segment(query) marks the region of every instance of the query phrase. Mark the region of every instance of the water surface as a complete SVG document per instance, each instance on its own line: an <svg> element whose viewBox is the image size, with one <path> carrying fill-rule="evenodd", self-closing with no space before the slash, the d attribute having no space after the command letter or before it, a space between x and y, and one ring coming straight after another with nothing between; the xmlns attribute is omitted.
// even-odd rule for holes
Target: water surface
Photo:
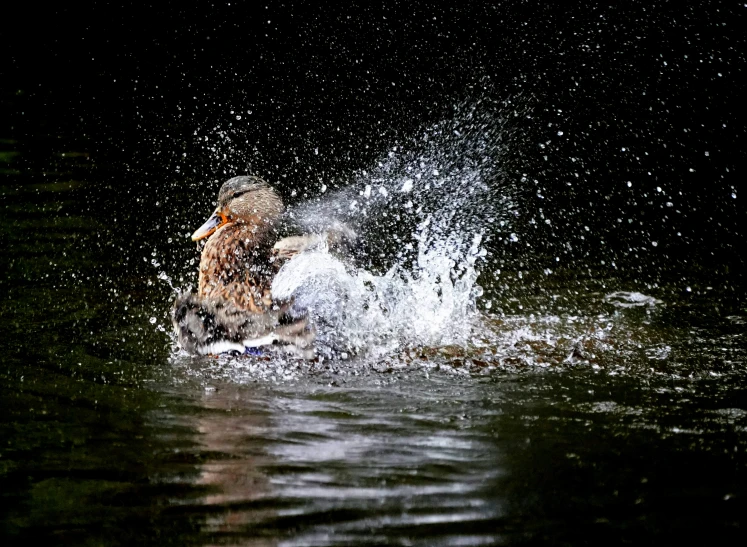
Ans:
<svg viewBox="0 0 747 547"><path fill-rule="evenodd" d="M10 172L3 183L7 269L3 307L2 462L3 534L13 543L33 538L62 543L118 543L340 545L361 544L642 543L695 537L710 541L744 536L747 432L744 293L729 277L705 279L690 271L686 286L678 278L645 284L620 274L564 270L554 274L503 272L513 277L512 290L488 289L472 316L472 336L461 344L403 348L383 356L306 362L273 358L190 358L177 352L168 333L167 312L173 294L149 255L130 262L118 255L128 236L118 225L92 216L89 204L95 199L80 155L65 173Z"/></svg>

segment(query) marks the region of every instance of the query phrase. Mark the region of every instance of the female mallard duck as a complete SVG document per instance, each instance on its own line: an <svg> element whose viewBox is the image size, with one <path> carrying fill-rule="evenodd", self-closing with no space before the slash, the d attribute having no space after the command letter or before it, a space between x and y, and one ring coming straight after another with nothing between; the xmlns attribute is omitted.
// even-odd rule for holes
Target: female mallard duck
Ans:
<svg viewBox="0 0 747 547"><path fill-rule="evenodd" d="M258 176L239 176L226 181L219 191L217 208L212 215L191 237L195 241L208 238L201 255L197 293L182 294L176 299L172 312L172 320L180 345L191 354L215 354L233 351L244 353L260 346L276 345L307 358L313 355L312 345L315 335L306 318L290 317L290 302L274 302L271 293L271 281L284 261L318 241L320 236L304 236L277 240L277 228L284 209L282 201L274 189Z"/></svg>

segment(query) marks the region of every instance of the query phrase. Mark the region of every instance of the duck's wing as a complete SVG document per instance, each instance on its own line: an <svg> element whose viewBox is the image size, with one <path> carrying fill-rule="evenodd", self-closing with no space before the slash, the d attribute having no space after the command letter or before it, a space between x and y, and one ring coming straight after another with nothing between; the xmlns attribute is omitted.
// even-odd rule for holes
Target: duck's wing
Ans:
<svg viewBox="0 0 747 547"><path fill-rule="evenodd" d="M217 354L233 351L243 353L249 348L255 348L263 346L279 346L300 357L309 358L313 356L312 345L316 335L305 317L293 318L288 313L289 305L281 306L274 310L258 313L247 312L226 301L213 301L202 298L193 293L184 293L177 298L172 309L172 322L180 344L188 352L195 355Z"/></svg>
<svg viewBox="0 0 747 547"><path fill-rule="evenodd" d="M279 258L285 259L289 259L306 250L320 246L324 241L322 235L312 234L297 236L291 236L281 239L275 243L272 249L273 254Z"/></svg>
<svg viewBox="0 0 747 547"><path fill-rule="evenodd" d="M319 234L306 234L302 235L285 237L276 242L272 250L273 254L279 258L289 259L304 251L325 245L329 248L336 251L347 251L357 241L357 234L347 225L340 223L336 223L327 230Z"/></svg>

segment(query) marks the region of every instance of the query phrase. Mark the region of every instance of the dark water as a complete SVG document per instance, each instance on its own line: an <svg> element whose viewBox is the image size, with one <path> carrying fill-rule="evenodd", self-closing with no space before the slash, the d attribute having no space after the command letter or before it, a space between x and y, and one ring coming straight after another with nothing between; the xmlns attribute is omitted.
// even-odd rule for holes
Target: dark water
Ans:
<svg viewBox="0 0 747 547"><path fill-rule="evenodd" d="M56 13L61 30L37 37L48 53L30 53L15 30L1 88L5 120L0 140L3 263L0 333L0 536L4 545L38 540L53 544L441 545L673 543L677 541L734 542L747 536L747 306L744 271L744 129L735 107L744 88L743 6L712 5L549 8L518 3L435 11L417 3L376 13L360 9L314 12L291 6L267 8L268 17L221 8L209 12L98 10L93 27L76 10ZM220 180L247 170L267 176L290 204L345 205L368 183L382 204L365 217L347 212L363 234L362 264L377 275L390 268L422 219L412 212L421 206L444 234L483 235L475 309L463 318L470 335L448 343L406 344L381 355L307 362L270 358L188 358L174 349L168 319L173 287L194 283L196 250L185 238L209 213ZM375 193L436 165L446 183L412 195L413 209Z"/></svg>

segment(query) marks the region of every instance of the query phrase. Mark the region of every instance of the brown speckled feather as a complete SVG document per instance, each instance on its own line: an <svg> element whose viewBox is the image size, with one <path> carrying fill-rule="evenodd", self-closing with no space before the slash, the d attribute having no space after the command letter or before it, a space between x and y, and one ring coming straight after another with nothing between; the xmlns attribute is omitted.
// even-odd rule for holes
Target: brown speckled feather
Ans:
<svg viewBox="0 0 747 547"><path fill-rule="evenodd" d="M244 222L227 224L219 229L207 242L202 252L200 264L198 295L212 301L226 300L233 303L240 309L256 313L263 313L271 309L272 301L270 289L272 280L279 268L281 261L272 256L271 248L274 232L266 223L258 223Z"/></svg>

